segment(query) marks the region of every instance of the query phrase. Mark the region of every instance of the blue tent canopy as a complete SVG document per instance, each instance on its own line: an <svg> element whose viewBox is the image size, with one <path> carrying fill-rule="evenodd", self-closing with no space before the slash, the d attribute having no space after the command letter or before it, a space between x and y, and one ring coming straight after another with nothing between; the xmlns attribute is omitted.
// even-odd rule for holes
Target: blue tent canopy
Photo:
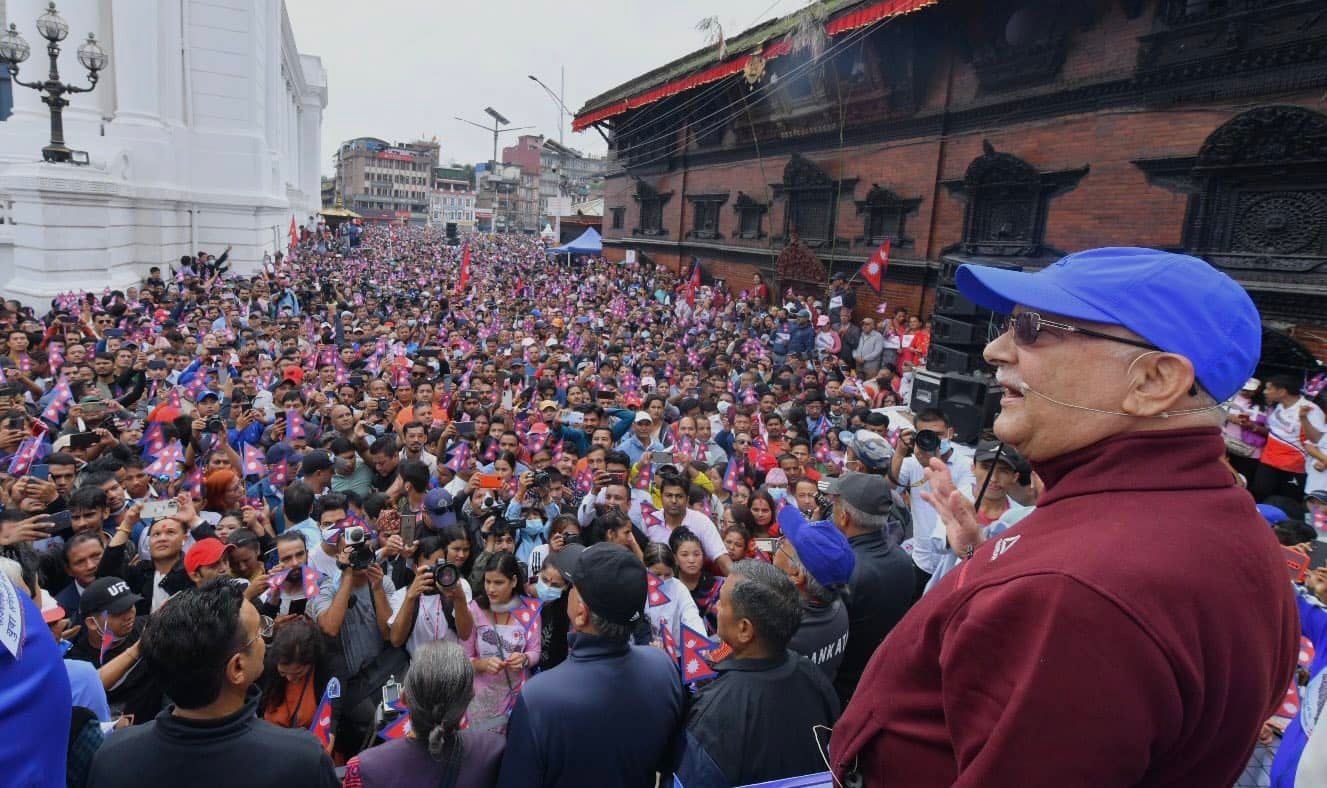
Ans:
<svg viewBox="0 0 1327 788"><path fill-rule="evenodd" d="M592 226L576 239L562 246L551 248L550 252L558 254L602 254L602 243L600 235Z"/></svg>

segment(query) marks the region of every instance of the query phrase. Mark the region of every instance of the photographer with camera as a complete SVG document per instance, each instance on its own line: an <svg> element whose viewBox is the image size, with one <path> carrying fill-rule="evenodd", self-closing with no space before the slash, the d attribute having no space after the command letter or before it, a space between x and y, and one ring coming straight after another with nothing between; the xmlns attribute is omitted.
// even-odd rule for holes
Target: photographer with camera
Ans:
<svg viewBox="0 0 1327 788"><path fill-rule="evenodd" d="M472 596L469 585L463 578L461 566L448 561L448 547L441 536L425 536L418 541L414 557L414 579L407 588L399 588L391 597L390 639L393 646L404 647L412 656L423 643L444 639L460 642L470 637L473 621L468 606Z"/></svg>
<svg viewBox="0 0 1327 788"><path fill-rule="evenodd" d="M342 727L337 733L338 746L353 752L370 728L379 691L391 675L403 675L408 656L398 649L384 649L390 635L391 595L396 591L375 561L368 530L358 525L337 530L332 542L338 547L337 574L322 579L317 596L308 603L307 611L324 635L331 639L336 675L342 677L344 686Z"/></svg>
<svg viewBox="0 0 1327 788"><path fill-rule="evenodd" d="M953 431L946 415L937 409L927 409L916 415L915 430L905 428L900 432L898 449L891 462L890 477L899 492L906 496L906 503L911 515L913 535L910 541L912 558L918 570L917 596L922 591L939 565L945 551L946 536L943 526L939 524L934 507L921 494L931 492L930 484L924 472L932 459L938 459L948 467L956 488L966 495L972 495L973 474L971 457L961 452L952 443Z"/></svg>
<svg viewBox="0 0 1327 788"><path fill-rule="evenodd" d="M515 554L521 562L528 562L531 552L537 547L547 543L549 523L561 513L559 505L552 500L551 488L554 475L561 481L561 473L551 470L528 471L518 476L516 493L506 508L504 515L507 520L517 524L517 543Z"/></svg>

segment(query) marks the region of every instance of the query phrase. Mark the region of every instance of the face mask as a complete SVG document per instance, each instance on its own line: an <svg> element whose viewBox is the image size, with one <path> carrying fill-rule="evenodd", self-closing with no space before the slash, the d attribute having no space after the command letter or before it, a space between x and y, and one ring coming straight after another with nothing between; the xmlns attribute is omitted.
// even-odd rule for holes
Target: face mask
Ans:
<svg viewBox="0 0 1327 788"><path fill-rule="evenodd" d="M548 602L556 601L561 598L563 589L550 586L543 579L539 579L536 584L536 594L541 601Z"/></svg>
<svg viewBox="0 0 1327 788"><path fill-rule="evenodd" d="M948 453L952 447L950 440L941 438L938 451L939 455L943 455Z"/></svg>
<svg viewBox="0 0 1327 788"><path fill-rule="evenodd" d="M543 524L543 520L536 518L526 519L525 522L526 529L531 530L537 530L541 528Z"/></svg>
<svg viewBox="0 0 1327 788"><path fill-rule="evenodd" d="M785 488L769 488L768 491L776 503L784 499L787 492Z"/></svg>

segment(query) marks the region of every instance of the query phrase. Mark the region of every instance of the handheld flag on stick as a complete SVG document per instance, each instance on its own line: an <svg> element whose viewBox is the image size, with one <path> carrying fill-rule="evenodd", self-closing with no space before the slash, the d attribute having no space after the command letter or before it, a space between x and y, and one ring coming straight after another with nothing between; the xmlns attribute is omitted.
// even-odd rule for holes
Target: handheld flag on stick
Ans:
<svg viewBox="0 0 1327 788"><path fill-rule="evenodd" d="M680 662L683 683L693 683L713 678L718 675L703 658L704 653L715 647L715 644L702 634L684 625L682 625L682 644Z"/></svg>
<svg viewBox="0 0 1327 788"><path fill-rule="evenodd" d="M403 714L394 721L380 730L377 734L379 738L389 741L406 737L412 730L410 714L408 712Z"/></svg>
<svg viewBox="0 0 1327 788"><path fill-rule="evenodd" d="M316 709L310 729L318 739L325 750L331 746L332 729L332 700L341 697L340 681L335 677L331 677L328 682L326 689Z"/></svg>
<svg viewBox="0 0 1327 788"><path fill-rule="evenodd" d="M862 267L859 272L867 283L879 295L882 291L883 278L887 270L891 246L891 239L886 238L881 245Z"/></svg>
<svg viewBox="0 0 1327 788"><path fill-rule="evenodd" d="M244 476L261 476L267 474L267 468L264 456L261 450L256 446L249 444L244 444L243 448L242 465L242 472Z"/></svg>

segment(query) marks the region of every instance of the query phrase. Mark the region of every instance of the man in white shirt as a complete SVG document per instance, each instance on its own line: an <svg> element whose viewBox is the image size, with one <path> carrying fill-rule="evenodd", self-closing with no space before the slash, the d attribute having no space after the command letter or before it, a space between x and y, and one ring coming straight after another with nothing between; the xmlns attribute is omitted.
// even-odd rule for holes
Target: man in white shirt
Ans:
<svg viewBox="0 0 1327 788"><path fill-rule="evenodd" d="M662 516L657 513L645 523L643 529L647 538L652 542L668 543L669 537L676 528L685 527L699 538L705 557L717 567L720 574L727 574L732 562L717 528L711 519L700 512L687 508L688 490L683 476L672 474L661 474L659 484L662 507Z"/></svg>
<svg viewBox="0 0 1327 788"><path fill-rule="evenodd" d="M928 577L938 569L946 549L946 533L932 506L922 498L921 493L931 491L923 469L933 457L938 457L948 466L956 488L969 496L974 483L971 457L957 451L952 444L953 431L947 417L939 410L925 410L916 417L915 430L905 427L899 438L899 448L891 462L890 475L898 494L904 497L912 516L913 537L904 543L918 569Z"/></svg>
<svg viewBox="0 0 1327 788"><path fill-rule="evenodd" d="M1249 489L1255 500L1261 501L1272 495L1280 494L1297 499L1302 498L1305 492L1304 484L1308 460L1305 444L1315 445L1327 435L1327 421L1321 408L1299 393L1302 381L1295 375L1276 375L1269 378L1264 387L1264 395L1268 403L1274 405L1268 416L1266 428L1268 437Z"/></svg>

